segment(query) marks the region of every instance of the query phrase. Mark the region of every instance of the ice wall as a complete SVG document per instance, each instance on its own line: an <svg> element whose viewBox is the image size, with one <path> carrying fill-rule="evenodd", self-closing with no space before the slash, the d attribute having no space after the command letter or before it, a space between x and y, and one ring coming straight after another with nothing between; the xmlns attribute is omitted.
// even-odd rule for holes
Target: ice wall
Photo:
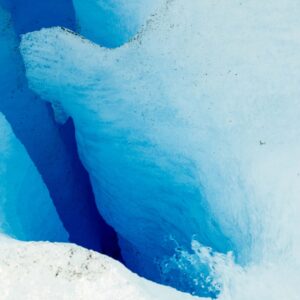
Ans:
<svg viewBox="0 0 300 300"><path fill-rule="evenodd" d="M173 107L168 107L169 103L164 103L160 100L162 89L152 89L146 76L142 82L139 67L145 65L134 62L136 58L141 58L142 52L134 53L140 43L134 42L131 49L127 46L119 50L111 51L98 47L64 29L55 28L25 35L23 39L22 50L31 87L45 99L59 101L67 113L74 119L80 155L90 173L99 209L108 222L112 225L122 238L122 255L131 268L150 278L161 281L161 270L164 259L172 255L175 247L189 247L190 241L194 234L204 244L224 253L235 246L222 232L219 225L212 216L211 209L202 189L197 170L198 162L183 153L178 152L183 148L170 144L166 147L176 133L175 129L177 120L171 121L174 117ZM180 274L174 273L170 283L183 289L189 288L177 278ZM150 81L155 79L149 74Z"/></svg>
<svg viewBox="0 0 300 300"><path fill-rule="evenodd" d="M14 135L10 126L1 113L0 116L0 232L22 240L45 241L68 241L68 235L61 222L58 216L47 189L40 175L32 162L23 146Z"/></svg>
<svg viewBox="0 0 300 300"><path fill-rule="evenodd" d="M208 295L217 293L207 283L206 274L210 272L209 259L204 256L194 260L186 254L189 264L182 263L179 253L191 253L190 244L191 238L212 249L213 253L232 251L237 262L242 266L255 265L259 271L268 264L280 266L285 262L293 268L293 274L299 274L300 234L295 228L299 228L299 155L300 151L299 134L300 93L299 80L299 5L293 1L214 1L170 0L134 40L120 48L113 50L102 48L62 28L54 28L28 34L23 38L22 51L31 88L48 101L58 103L74 121L80 156L90 174L99 210L122 238L125 260L130 262L132 268L151 278L173 285L178 288ZM178 262L177 268L168 268L169 260ZM195 281L193 261L200 277ZM171 270L171 275L165 274L165 270Z"/></svg>
<svg viewBox="0 0 300 300"><path fill-rule="evenodd" d="M15 30L19 34L24 33L40 29L44 27L49 27L54 25L58 25L63 26L69 28L75 28L75 22L74 11L73 7L72 0L52 0L48 1L30 0L0 0L0 4L2 4L5 8L11 12Z"/></svg>
<svg viewBox="0 0 300 300"><path fill-rule="evenodd" d="M105 223L97 211L88 175L79 160L74 135L74 128L72 122L68 121L65 125L60 125L55 122L51 106L40 100L37 95L28 89L24 71L23 63L18 50L19 40L17 33L25 32L32 29L55 24L61 24L72 27L74 23L74 18L68 9L68 1L37 1L33 0L19 1L8 1L7 6L11 11L12 17L5 10L0 9L0 28L1 32L0 41L1 45L0 52L0 93L1 97L0 108L12 126L16 135L20 139L43 178L48 188L62 222L70 234L70 240L86 247L99 250L117 257L118 249L115 234Z"/></svg>
<svg viewBox="0 0 300 300"><path fill-rule="evenodd" d="M134 0L129 1L121 0L116 1L112 0L73 0L74 6L76 12L78 29L81 34L93 41L103 46L110 47L114 47L119 46L129 41L145 24L150 15L155 13L157 9L161 6L164 1L160 0L142 0L144 1Z"/></svg>

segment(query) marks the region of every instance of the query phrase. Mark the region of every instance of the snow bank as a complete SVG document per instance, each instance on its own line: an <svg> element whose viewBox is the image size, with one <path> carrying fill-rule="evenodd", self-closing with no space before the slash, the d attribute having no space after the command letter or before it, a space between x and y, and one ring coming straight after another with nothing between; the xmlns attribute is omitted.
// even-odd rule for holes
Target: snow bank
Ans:
<svg viewBox="0 0 300 300"><path fill-rule="evenodd" d="M0 280L1 300L10 300L14 299L31 300L51 300L55 299L68 300L82 300L86 299L93 300L170 300L193 300L200 299L177 291L173 289L156 284L141 278L127 270L124 266L110 258L98 253L70 244L20 242L3 238L0 241Z"/></svg>
<svg viewBox="0 0 300 300"><path fill-rule="evenodd" d="M179 292L171 288L159 285L139 277L131 272L119 263L104 255L70 244L23 242L0 237L0 278L1 300L41 300L51 300L55 299L70 300L170 300L186 300L209 299L192 296ZM299 300L299 293L298 274L287 260L283 265L266 265L262 267L253 266L246 269L236 266L223 266L224 289L218 300L286 300Z"/></svg>

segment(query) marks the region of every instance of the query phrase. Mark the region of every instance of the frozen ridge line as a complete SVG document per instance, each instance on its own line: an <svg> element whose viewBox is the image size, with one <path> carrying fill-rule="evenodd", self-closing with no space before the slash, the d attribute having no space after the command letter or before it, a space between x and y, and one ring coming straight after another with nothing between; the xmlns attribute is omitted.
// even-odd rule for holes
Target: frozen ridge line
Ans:
<svg viewBox="0 0 300 300"><path fill-rule="evenodd" d="M120 263L102 254L68 243L32 242L22 242L0 235L0 278L1 300L81 300L169 300L212 300L208 298L201 298L177 291L172 288L157 284L140 277L131 272ZM223 292L217 299L222 300L297 300L299 293L297 285L297 272L292 272L288 262L286 267L270 265L263 268L254 266L245 271L238 268L229 270L229 275L225 269L226 281Z"/></svg>
<svg viewBox="0 0 300 300"><path fill-rule="evenodd" d="M173 300L206 299L196 297L177 291L174 289L156 284L140 277L129 271L120 263L106 256L90 250L72 244L41 242L21 242L4 237L0 237L0 278L1 300L10 300L14 299L23 300L51 300L55 299L68 300L80 300L78 299L101 300L165 300L169 299Z"/></svg>

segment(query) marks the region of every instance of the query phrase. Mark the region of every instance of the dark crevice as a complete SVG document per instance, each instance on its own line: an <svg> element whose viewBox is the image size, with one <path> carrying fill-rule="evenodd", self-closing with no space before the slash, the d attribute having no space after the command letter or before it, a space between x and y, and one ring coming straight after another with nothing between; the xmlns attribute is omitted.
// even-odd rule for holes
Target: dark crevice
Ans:
<svg viewBox="0 0 300 300"><path fill-rule="evenodd" d="M49 105L32 92L27 86L23 64L17 48L15 52L14 63L6 62L0 71L1 85L1 93L0 110L4 114L11 125L17 137L23 144L46 184L58 213L64 225L70 236L70 241L90 249L96 250L118 259L121 258L116 233L103 219L97 209L88 174L79 160L73 123L70 119L66 124L60 125L55 122L52 109ZM6 1L2 0L10 10L14 27L17 34L21 34L30 31L37 30L44 27L61 25L74 30L75 24L74 12L71 0L54 0L50 1L22 0Z"/></svg>

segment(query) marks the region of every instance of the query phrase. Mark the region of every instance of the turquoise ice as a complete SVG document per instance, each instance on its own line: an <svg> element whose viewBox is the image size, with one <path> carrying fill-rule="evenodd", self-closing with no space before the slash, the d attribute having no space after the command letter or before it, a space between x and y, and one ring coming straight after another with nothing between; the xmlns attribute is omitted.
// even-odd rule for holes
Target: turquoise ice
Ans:
<svg viewBox="0 0 300 300"><path fill-rule="evenodd" d="M24 65L19 50L20 39L19 34L43 27L58 24L71 27L75 18L68 7L72 7L71 1L65 0L38 1L34 0L7 0L7 10L2 9L2 1L0 0L0 110L10 124L16 136L24 146L44 181L59 215L70 237L70 241L89 248L117 257L118 253L117 241L113 230L107 226L97 210L89 178L78 157L73 125L71 121L61 124L64 120L59 115L55 116L61 123L56 122L51 105L41 100L38 95L28 88Z"/></svg>
<svg viewBox="0 0 300 300"><path fill-rule="evenodd" d="M55 241L68 242L68 235L63 226L58 216L47 189L41 177L36 168L30 159L23 145L17 139L14 135L10 126L2 114L0 114L0 210L0 232L20 240L47 241Z"/></svg>
<svg viewBox="0 0 300 300"><path fill-rule="evenodd" d="M98 43L103 46L110 47L114 47L119 46L129 41L146 23L150 15L155 14L158 9L165 3L161 0L129 0L131 1L121 0L116 1L112 0L73 0L74 7L77 18L77 24L79 32L93 41Z"/></svg>

